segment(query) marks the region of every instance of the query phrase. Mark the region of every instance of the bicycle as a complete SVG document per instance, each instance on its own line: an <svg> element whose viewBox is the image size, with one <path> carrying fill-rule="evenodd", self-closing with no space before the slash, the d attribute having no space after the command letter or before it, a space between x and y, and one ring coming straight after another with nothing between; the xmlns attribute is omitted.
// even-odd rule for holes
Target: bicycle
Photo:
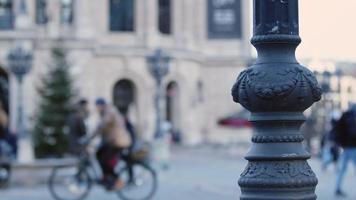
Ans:
<svg viewBox="0 0 356 200"><path fill-rule="evenodd" d="M53 198L57 200L83 200L88 196L93 185L94 184L102 185L100 178L96 169L94 160L86 148L82 148L84 149L79 157L78 162L71 166L59 166L54 168L49 178L48 187ZM158 184L156 172L148 163L145 159L135 159L133 155L128 150L122 152L120 155L120 160L119 165L115 168L118 176L125 184L123 188L115 192L117 193L118 197L124 200L147 200L152 198L156 192Z"/></svg>

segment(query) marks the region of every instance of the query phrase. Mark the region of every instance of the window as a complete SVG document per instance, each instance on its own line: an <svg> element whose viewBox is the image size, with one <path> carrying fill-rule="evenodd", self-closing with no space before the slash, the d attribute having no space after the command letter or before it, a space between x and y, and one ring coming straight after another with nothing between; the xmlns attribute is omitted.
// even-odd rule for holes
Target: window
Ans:
<svg viewBox="0 0 356 200"><path fill-rule="evenodd" d="M241 6L241 0L208 0L208 5L207 10L208 16L208 39L237 39L241 38L242 34L241 17L242 19Z"/></svg>
<svg viewBox="0 0 356 200"><path fill-rule="evenodd" d="M61 14L60 16L61 24L72 24L73 20L74 10L74 0L61 0Z"/></svg>
<svg viewBox="0 0 356 200"><path fill-rule="evenodd" d="M47 0L36 0L36 19L35 19L37 24L46 24L48 21L47 4Z"/></svg>
<svg viewBox="0 0 356 200"><path fill-rule="evenodd" d="M134 0L110 0L110 30L113 31L134 31Z"/></svg>
<svg viewBox="0 0 356 200"><path fill-rule="evenodd" d="M159 31L164 34L170 34L171 32L171 0L159 0Z"/></svg>
<svg viewBox="0 0 356 200"><path fill-rule="evenodd" d="M13 4L12 0L0 0L0 29L4 30L9 29L13 29L14 25L14 19L13 8Z"/></svg>

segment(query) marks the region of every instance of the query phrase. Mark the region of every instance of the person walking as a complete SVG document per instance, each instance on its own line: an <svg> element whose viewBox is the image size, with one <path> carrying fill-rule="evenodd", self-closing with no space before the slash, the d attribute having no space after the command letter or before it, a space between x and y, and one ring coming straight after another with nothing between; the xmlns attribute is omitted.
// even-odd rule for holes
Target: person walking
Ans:
<svg viewBox="0 0 356 200"><path fill-rule="evenodd" d="M69 128L69 137L70 135L69 148L71 154L77 155L79 152L80 148L79 146L81 138L84 138L87 134L87 128L86 121L89 115L88 102L86 99L82 99L78 102L77 107L75 113L73 113L70 117L68 122Z"/></svg>
<svg viewBox="0 0 356 200"><path fill-rule="evenodd" d="M103 178L102 182L108 190L116 190L122 188L124 185L123 181L121 181L115 172L114 169L117 164L119 160L119 155L121 151L130 147L131 145L131 139L127 131L124 119L117 109L107 103L103 98L96 99L96 107L98 112L100 116L100 121L96 130L91 138L93 138L100 134L102 140L101 144L97 151L96 156L98 160L102 170L103 174Z"/></svg>
<svg viewBox="0 0 356 200"><path fill-rule="evenodd" d="M311 144L312 138L316 137L315 136L316 131L317 132L315 128L315 123L316 125L315 119L311 117L309 117L301 127L301 132L303 135L305 139L304 141L306 148L308 152L313 153L312 145Z"/></svg>
<svg viewBox="0 0 356 200"><path fill-rule="evenodd" d="M7 114L4 109L1 100L0 103L0 157L3 156L9 152L9 148L5 148L9 146L7 142L8 132L8 118Z"/></svg>
<svg viewBox="0 0 356 200"><path fill-rule="evenodd" d="M9 135L8 126L8 118L7 114L4 109L1 100L0 102L0 173L1 171L0 178L0 188L4 188L4 187L8 186L11 170L11 166L10 162L11 154L13 154L13 150L9 143L8 142Z"/></svg>
<svg viewBox="0 0 356 200"><path fill-rule="evenodd" d="M4 109L1 100L0 102L0 139L5 139L8 133L8 118L7 114Z"/></svg>
<svg viewBox="0 0 356 200"><path fill-rule="evenodd" d="M328 131L323 135L321 142L321 151L322 165L322 169L324 172L327 168L329 164L334 163L335 165L335 169L337 169L337 166L340 154L340 148L336 141L336 126L339 119L340 119L341 113L337 111L333 111L332 114L330 122L330 127Z"/></svg>
<svg viewBox="0 0 356 200"><path fill-rule="evenodd" d="M338 196L346 196L346 193L342 189L342 185L349 161L352 161L356 168L356 104L353 104L349 110L342 115L340 119L337 123L335 127L335 139L338 144L342 147L343 151L340 158L340 164L336 182L336 190L335 194Z"/></svg>
<svg viewBox="0 0 356 200"><path fill-rule="evenodd" d="M0 100L0 141L2 141L7 147L8 152L12 158L15 158L17 155L17 139L16 135L11 133L9 127L9 122L8 115L3 106L2 102Z"/></svg>

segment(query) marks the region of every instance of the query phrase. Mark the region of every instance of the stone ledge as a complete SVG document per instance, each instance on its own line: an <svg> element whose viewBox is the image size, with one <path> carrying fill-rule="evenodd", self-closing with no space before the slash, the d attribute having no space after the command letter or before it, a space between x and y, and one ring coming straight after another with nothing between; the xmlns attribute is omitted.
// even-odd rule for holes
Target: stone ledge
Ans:
<svg viewBox="0 0 356 200"><path fill-rule="evenodd" d="M15 162L12 163L12 166L14 170L19 169L41 169L45 168L62 167L75 165L77 163L77 159L73 158L62 158L60 159L40 159L36 160L33 162L23 162L25 163L15 161Z"/></svg>
<svg viewBox="0 0 356 200"><path fill-rule="evenodd" d="M53 168L56 167L61 167L72 166L76 164L77 160L73 158L67 158L63 159L43 159L37 160L33 162L28 163L24 163L14 162L12 166L12 172L10 182L10 187L31 187L46 184Z"/></svg>

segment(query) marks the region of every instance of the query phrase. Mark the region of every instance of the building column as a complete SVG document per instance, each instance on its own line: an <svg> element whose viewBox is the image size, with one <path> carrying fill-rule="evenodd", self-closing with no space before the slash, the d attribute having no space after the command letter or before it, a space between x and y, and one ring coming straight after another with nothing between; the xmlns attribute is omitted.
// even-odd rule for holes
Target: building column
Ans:
<svg viewBox="0 0 356 200"><path fill-rule="evenodd" d="M142 1L137 0L137 3L142 2L142 4L141 8L142 14L140 11L140 21L143 26L145 30L143 30L143 36L145 45L150 48L156 48L159 43L159 37L158 32L159 34L158 27L158 0L140 0Z"/></svg>
<svg viewBox="0 0 356 200"><path fill-rule="evenodd" d="M88 2L87 0L75 0L74 3L74 19L77 37L81 39L91 39L94 35L92 23L92 17L91 12L96 9L93 9L93 4Z"/></svg>
<svg viewBox="0 0 356 200"><path fill-rule="evenodd" d="M245 158L248 160L248 165L242 173L239 182L242 193L240 199L247 200L316 200L315 190L317 179L313 171L306 161L311 157L302 145L303 137L299 130L305 119L303 112L321 98L321 90L313 73L298 63L295 57L295 50L301 41L299 35L298 12L298 0L290 0L277 1L271 0L254 0L254 34L252 41L258 52L258 57L254 65L242 72L232 90L233 99L250 111L254 131L252 139L253 145Z"/></svg>

